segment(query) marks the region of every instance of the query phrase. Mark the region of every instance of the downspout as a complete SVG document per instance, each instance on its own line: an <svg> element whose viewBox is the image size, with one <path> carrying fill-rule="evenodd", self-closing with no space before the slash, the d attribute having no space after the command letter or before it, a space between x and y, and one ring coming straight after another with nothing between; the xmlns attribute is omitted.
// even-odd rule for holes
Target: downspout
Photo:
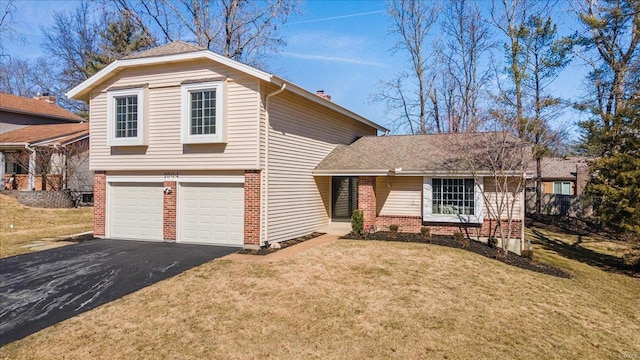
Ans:
<svg viewBox="0 0 640 360"><path fill-rule="evenodd" d="M286 89L286 83L283 83L281 88L271 93L266 95L265 100L265 149L264 182L264 203L265 205L263 213L264 213L264 235L261 240L261 245L267 241L269 226L269 208L268 204L269 192L269 130L270 126L269 103L269 99L274 96L282 92Z"/></svg>
<svg viewBox="0 0 640 360"><path fill-rule="evenodd" d="M521 254L525 247L525 222L526 212L525 199L526 185L521 193L520 205L521 235L520 245ZM523 184L526 184L526 170L523 175ZM531 250L530 242L527 242L527 250Z"/></svg>
<svg viewBox="0 0 640 360"><path fill-rule="evenodd" d="M0 190L4 190L5 186L5 161L5 157L4 152L0 151L0 182L1 180L0 186Z"/></svg>
<svg viewBox="0 0 640 360"><path fill-rule="evenodd" d="M34 176L36 164L36 151L35 149L30 147L28 143L26 144L25 145L25 149L30 152L28 166L29 164L28 175L29 175L28 180L28 187L29 191L34 190L35 188L35 181Z"/></svg>

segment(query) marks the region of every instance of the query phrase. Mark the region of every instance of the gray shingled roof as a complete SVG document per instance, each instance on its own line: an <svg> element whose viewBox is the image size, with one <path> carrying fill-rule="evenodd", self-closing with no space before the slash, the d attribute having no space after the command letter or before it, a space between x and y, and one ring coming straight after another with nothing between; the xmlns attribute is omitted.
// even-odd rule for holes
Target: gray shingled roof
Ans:
<svg viewBox="0 0 640 360"><path fill-rule="evenodd" d="M568 180L576 180L577 165L586 166L586 159L581 157L576 157L574 158L543 158L541 162L542 172L542 178L545 179Z"/></svg>
<svg viewBox="0 0 640 360"><path fill-rule="evenodd" d="M186 53L201 51L208 49L202 47L191 44L181 41L175 41L168 44L139 52L133 54L125 57L122 59L134 59L151 57L172 55Z"/></svg>
<svg viewBox="0 0 640 360"><path fill-rule="evenodd" d="M314 169L317 173L334 171L339 172L362 172L368 170L386 171L402 168L402 171L433 172L460 172L469 171L470 167L469 162L472 156L482 159L486 151L491 148L495 148L495 144L503 140L505 133L476 133L472 134L405 135L387 136L372 136L362 137L350 145L339 145ZM509 135L505 137L513 144L521 144L518 139ZM479 161L474 163L477 170L488 170L487 166L480 166Z"/></svg>

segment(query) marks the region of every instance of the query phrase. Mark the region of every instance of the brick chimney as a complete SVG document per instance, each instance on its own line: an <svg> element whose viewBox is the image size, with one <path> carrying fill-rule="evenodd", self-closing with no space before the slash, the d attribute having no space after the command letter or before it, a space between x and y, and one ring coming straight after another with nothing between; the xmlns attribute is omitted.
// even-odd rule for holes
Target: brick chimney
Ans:
<svg viewBox="0 0 640 360"><path fill-rule="evenodd" d="M590 175L588 163L586 162L578 162L576 165L576 185L575 194L581 196L589 180Z"/></svg>
<svg viewBox="0 0 640 360"><path fill-rule="evenodd" d="M317 96L319 96L327 100L331 101L331 95L327 94L325 94L324 90L317 90Z"/></svg>
<svg viewBox="0 0 640 360"><path fill-rule="evenodd" d="M56 97L54 96L52 96L48 93L44 93L41 95L39 94L34 97L34 99L40 100L52 104L56 104Z"/></svg>

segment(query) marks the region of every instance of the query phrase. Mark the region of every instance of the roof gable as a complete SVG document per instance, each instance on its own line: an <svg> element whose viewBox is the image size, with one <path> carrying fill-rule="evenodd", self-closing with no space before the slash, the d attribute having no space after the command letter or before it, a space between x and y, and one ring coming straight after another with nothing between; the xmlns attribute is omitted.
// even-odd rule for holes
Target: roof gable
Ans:
<svg viewBox="0 0 640 360"><path fill-rule="evenodd" d="M17 113L52 119L65 120L71 122L81 122L85 120L83 118L68 111L53 103L42 100L14 95L5 93L0 93L0 111L4 111L8 112Z"/></svg>
<svg viewBox="0 0 640 360"><path fill-rule="evenodd" d="M182 42L173 42L166 45L140 52L113 62L100 71L67 92L66 96L79 100L88 101L91 90L121 71L127 68L188 61L201 59L215 62L229 67L233 69L261 80L279 86L282 90L289 91L306 99L316 103L368 125L380 131L388 132L388 129L339 105L274 75L205 49Z"/></svg>
<svg viewBox="0 0 640 360"><path fill-rule="evenodd" d="M172 55L181 54L200 51L207 49L181 41L176 41L165 45L156 47L146 50L138 52L122 58L123 60L130 59L137 59L151 57Z"/></svg>

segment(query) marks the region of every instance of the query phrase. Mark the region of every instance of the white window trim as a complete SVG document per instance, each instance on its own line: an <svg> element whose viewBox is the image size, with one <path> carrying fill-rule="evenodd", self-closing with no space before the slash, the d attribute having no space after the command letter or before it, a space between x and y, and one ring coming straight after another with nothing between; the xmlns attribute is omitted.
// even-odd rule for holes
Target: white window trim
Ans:
<svg viewBox="0 0 640 360"><path fill-rule="evenodd" d="M140 146L147 145L146 128L146 107L145 88L131 88L133 89L112 90L107 92L108 100L107 117L108 146ZM138 106L137 133L137 137L117 138L116 135L116 124L115 97L131 96L137 96Z"/></svg>
<svg viewBox="0 0 640 360"><path fill-rule="evenodd" d="M482 223L484 218L484 199L482 194L483 188L483 178L481 177L475 182L474 193L474 215L457 215L433 214L433 206L432 202L433 198L432 187L432 181L433 177L423 177L423 221L428 222L459 223ZM438 176L437 178L473 178L470 176Z"/></svg>
<svg viewBox="0 0 640 360"><path fill-rule="evenodd" d="M222 143L226 142L226 133L225 104L224 81L212 81L210 82L194 83L181 85L181 143L186 144ZM191 105L190 92L195 91L201 91L204 90L216 90L216 134L190 135L190 127L190 109Z"/></svg>

